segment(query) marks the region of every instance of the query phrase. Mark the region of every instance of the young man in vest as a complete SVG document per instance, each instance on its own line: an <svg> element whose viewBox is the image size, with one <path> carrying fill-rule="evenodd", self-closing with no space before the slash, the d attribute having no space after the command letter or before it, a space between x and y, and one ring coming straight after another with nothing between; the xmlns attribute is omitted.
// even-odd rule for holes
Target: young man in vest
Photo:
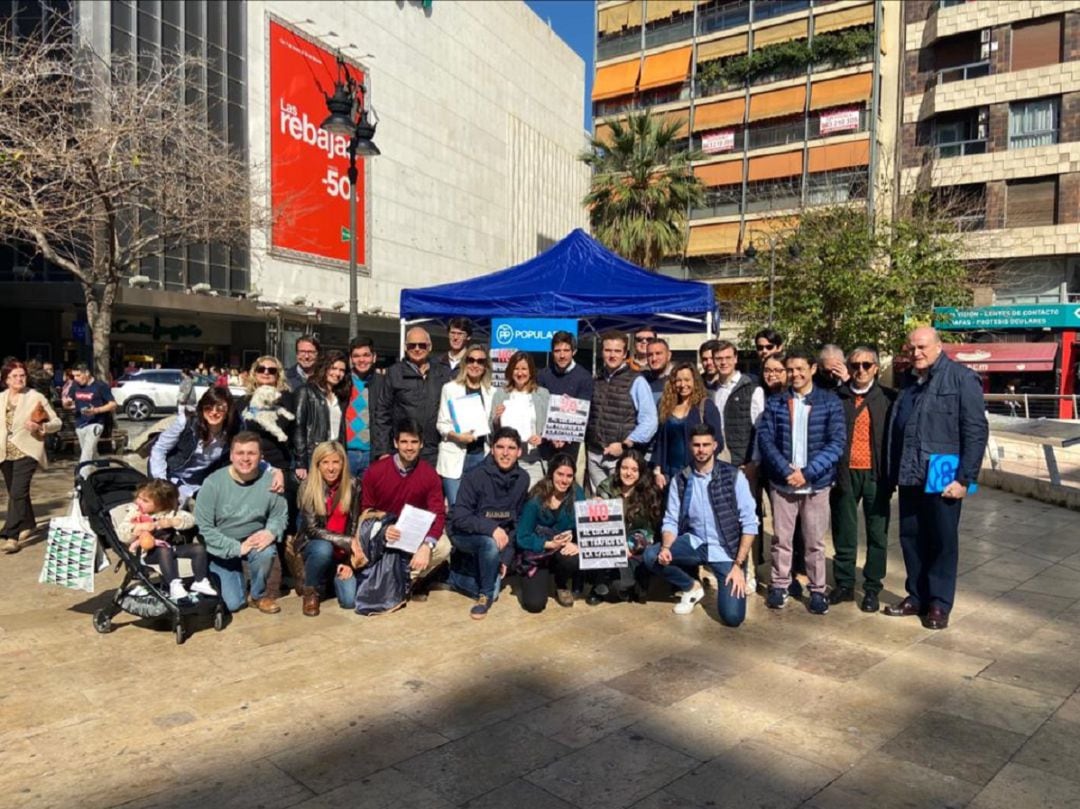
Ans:
<svg viewBox="0 0 1080 809"><path fill-rule="evenodd" d="M537 378L538 384L547 389L552 397L566 395L576 399L592 402L594 387L593 377L587 370L576 363L574 359L576 344L574 336L565 330L553 333L551 340L551 363L539 371ZM569 443L544 439L541 445L541 456L546 460L552 458L556 452L566 452L576 459L580 448L580 443Z"/></svg>
<svg viewBox="0 0 1080 809"><path fill-rule="evenodd" d="M716 372L716 387L713 393L713 399L720 413L724 432L722 445L730 452L730 461L747 474L752 486L756 476L753 463L754 453L754 426L764 409L765 398L764 391L755 378L736 370L737 354L735 346L727 341L721 341L713 353L713 361Z"/></svg>
<svg viewBox="0 0 1080 809"><path fill-rule="evenodd" d="M693 579L691 572L703 564L712 571L718 582L718 612L725 625L738 627L745 619L747 587L743 569L758 531L756 504L746 477L734 466L714 458L717 444L708 424L698 424L690 429L690 450L693 464L676 475L669 490L660 543L651 545L645 552L644 561L650 572L661 575L677 589L681 601L672 609L677 615L689 614L705 594L701 584Z"/></svg>
<svg viewBox="0 0 1080 809"><path fill-rule="evenodd" d="M769 398L759 424L757 437L764 473L770 481L774 531L772 542L772 575L766 606L777 610L785 605L791 580L792 542L796 520L800 520L806 547L806 563L811 595L808 609L815 614L827 614L824 537L830 521L829 495L846 441L843 411L836 396L814 386L813 380L816 364L809 353L795 349L788 353L785 362L789 375L789 389Z"/></svg>
<svg viewBox="0 0 1080 809"><path fill-rule="evenodd" d="M624 333L609 331L601 335L603 367L594 382L594 390L586 436L588 478L593 491L613 472L615 464L624 451L635 446L642 447L651 441L657 429L657 411L648 382L630 369L626 362L627 339Z"/></svg>
<svg viewBox="0 0 1080 809"><path fill-rule="evenodd" d="M876 350L861 345L850 352L847 367L851 379L836 391L844 411L848 442L838 468L837 483L831 494L831 515L834 550L834 575L836 586L829 596L831 605L854 600L858 538L858 504L862 501L867 541L866 561L863 570L863 597L860 607L864 612L877 612L887 563L887 537L892 493L886 459L889 420L896 391L878 384L878 356Z"/></svg>

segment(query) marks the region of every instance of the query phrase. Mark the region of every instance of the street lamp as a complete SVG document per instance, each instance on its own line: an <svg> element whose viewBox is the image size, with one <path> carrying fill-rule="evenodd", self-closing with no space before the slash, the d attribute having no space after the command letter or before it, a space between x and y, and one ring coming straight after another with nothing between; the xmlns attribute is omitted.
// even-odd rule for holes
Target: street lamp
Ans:
<svg viewBox="0 0 1080 809"><path fill-rule="evenodd" d="M767 231L764 235L769 246L770 258L769 283L768 327L773 327L774 315L775 270L776 272L775 252L778 241L778 234ZM743 251L745 257L753 262L759 252L753 243L753 231L751 231L751 241ZM798 245L793 242L788 247L789 254L796 259L800 252Z"/></svg>
<svg viewBox="0 0 1080 809"><path fill-rule="evenodd" d="M350 341L358 335L358 293L357 182L358 178L357 157L373 157L381 153L373 140L379 118L367 103L367 89L365 84L358 82L340 55L337 61L339 74L332 95L325 95L329 114L320 127L331 134L350 138L348 150L349 158L348 178L350 186L349 211L349 311L348 328ZM374 114L374 122L368 116Z"/></svg>

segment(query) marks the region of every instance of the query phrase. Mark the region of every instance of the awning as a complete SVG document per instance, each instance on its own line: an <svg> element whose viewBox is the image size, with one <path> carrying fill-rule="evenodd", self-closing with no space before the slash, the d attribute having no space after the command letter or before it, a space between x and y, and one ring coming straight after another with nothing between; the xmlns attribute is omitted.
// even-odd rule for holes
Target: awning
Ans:
<svg viewBox="0 0 1080 809"><path fill-rule="evenodd" d="M811 97L809 109L814 110L844 105L850 103L869 100L872 92L872 74L868 72L813 83L811 87Z"/></svg>
<svg viewBox="0 0 1080 809"><path fill-rule="evenodd" d="M710 187L736 184L742 182L743 164L742 158L722 162L696 166L693 172L703 184Z"/></svg>
<svg viewBox="0 0 1080 809"><path fill-rule="evenodd" d="M738 252L740 222L731 222L699 226L691 226L689 233L689 238L686 252L688 256L695 256L721 254L734 254Z"/></svg>
<svg viewBox="0 0 1080 809"><path fill-rule="evenodd" d="M605 143L609 143L611 139L612 133L611 127L606 124L598 124L595 129L595 139Z"/></svg>
<svg viewBox="0 0 1080 809"><path fill-rule="evenodd" d="M650 22L660 19L672 16L673 14L692 11L694 6L693 0L648 0L645 21Z"/></svg>
<svg viewBox="0 0 1080 809"><path fill-rule="evenodd" d="M633 94L638 76L641 61L637 58L627 61L604 66L597 69L591 100L596 101L626 95Z"/></svg>
<svg viewBox="0 0 1080 809"><path fill-rule="evenodd" d="M743 118L743 112L746 108L746 99L740 96L726 101L720 101L710 104L703 104L694 108L694 131L699 132L704 129L722 129L727 126L742 126Z"/></svg>
<svg viewBox="0 0 1080 809"><path fill-rule="evenodd" d="M845 28L870 24L874 23L874 3L868 3L864 5L818 14L814 18L814 30L816 34L828 32Z"/></svg>
<svg viewBox="0 0 1080 809"><path fill-rule="evenodd" d="M599 11L598 16L598 33L602 34L609 33L616 33L620 31L627 25L629 9L630 4L626 3L620 5L606 8Z"/></svg>
<svg viewBox="0 0 1080 809"><path fill-rule="evenodd" d="M655 54L646 57L641 73L639 91L675 84L681 84L687 80L689 76L691 54L692 49L689 45L682 48Z"/></svg>
<svg viewBox="0 0 1080 809"><path fill-rule="evenodd" d="M806 97L806 90L805 83L788 88L755 94L751 96L748 120L754 121L803 113Z"/></svg>
<svg viewBox="0 0 1080 809"><path fill-rule="evenodd" d="M808 152L808 172L815 173L859 166L865 166L869 164L870 146L868 138L811 148Z"/></svg>
<svg viewBox="0 0 1080 809"><path fill-rule="evenodd" d="M698 64L711 60L748 52L748 41L746 33L735 36L698 44Z"/></svg>
<svg viewBox="0 0 1080 809"><path fill-rule="evenodd" d="M661 113L653 113L653 118L658 118L661 122L666 123L679 122L679 127L676 133L676 137L681 138L687 137L689 133L689 109L679 109Z"/></svg>
<svg viewBox="0 0 1080 809"><path fill-rule="evenodd" d="M801 175L803 166L803 154L801 148L800 150L751 158L748 167L748 180L752 182L756 181Z"/></svg>
<svg viewBox="0 0 1080 809"><path fill-rule="evenodd" d="M978 372L987 373L1014 372L1042 372L1053 371L1059 344L1052 342L1041 343L1005 343L943 344L943 350L948 357Z"/></svg>
<svg viewBox="0 0 1080 809"><path fill-rule="evenodd" d="M792 40L799 38L804 38L808 36L808 18L802 19L766 28L754 29L754 48L758 49L769 45Z"/></svg>

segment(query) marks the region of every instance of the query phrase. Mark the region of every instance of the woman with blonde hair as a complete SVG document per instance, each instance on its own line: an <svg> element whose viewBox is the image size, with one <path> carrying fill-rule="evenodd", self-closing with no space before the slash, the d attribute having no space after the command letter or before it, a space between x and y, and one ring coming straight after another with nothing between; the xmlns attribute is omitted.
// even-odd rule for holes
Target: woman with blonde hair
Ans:
<svg viewBox="0 0 1080 809"><path fill-rule="evenodd" d="M692 462L689 447L690 428L697 424L704 423L710 426L717 441L717 454L723 447L722 419L697 370L691 363L682 362L674 367L664 388L658 408L658 427L655 446L651 460L654 470L654 477L658 487L663 490L672 477Z"/></svg>
<svg viewBox="0 0 1080 809"><path fill-rule="evenodd" d="M360 510L360 485L351 478L345 447L335 440L319 443L313 450L311 464L297 497L300 516L300 528L290 550L300 558L290 562L295 565L302 558L303 570L303 586L301 590L304 616L317 616L320 611L320 592L332 577L339 604L344 608L351 608L356 584L351 581L354 569L367 563L355 534Z"/></svg>
<svg viewBox="0 0 1080 809"><path fill-rule="evenodd" d="M29 386L29 377L26 365L17 360L9 360L0 371L0 384L5 388L0 394L0 418L4 419L4 437L0 442L0 466L8 496L6 521L0 534L0 549L5 553L15 553L36 528L36 519L30 495L32 477L38 467L47 468L44 437L61 429L61 420L45 397Z"/></svg>
<svg viewBox="0 0 1080 809"><path fill-rule="evenodd" d="M519 463L529 476L530 488L544 479L545 472L540 453L541 435L546 421L550 397L549 391L537 384L537 373L534 361L529 353L517 350L510 358L505 371L505 387L495 392L492 409L492 428L509 427L516 429L520 437L522 452Z"/></svg>
<svg viewBox="0 0 1080 809"><path fill-rule="evenodd" d="M494 396L491 380L490 363L487 348L478 344L472 344L466 349L454 380L443 385L436 427L441 437L436 470L443 480L443 491L449 506L454 506L462 477L465 473L482 462L488 451L487 436L477 437L474 432L461 430L454 409L454 403L468 396L477 396L489 421L490 420Z"/></svg>

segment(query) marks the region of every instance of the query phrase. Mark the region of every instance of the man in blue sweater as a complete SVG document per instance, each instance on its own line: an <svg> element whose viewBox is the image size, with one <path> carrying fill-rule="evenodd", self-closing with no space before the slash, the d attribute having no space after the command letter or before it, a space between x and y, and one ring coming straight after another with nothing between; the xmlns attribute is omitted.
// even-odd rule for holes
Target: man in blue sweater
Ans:
<svg viewBox="0 0 1080 809"><path fill-rule="evenodd" d="M763 468L771 484L771 503L773 508L772 571L767 606L777 610L785 605L791 580L792 542L796 521L800 521L805 542L806 564L811 595L808 607L813 614L825 614L828 610L824 537L830 523L830 493L846 443L846 423L841 403L835 395L815 387L813 383L816 364L808 352L798 349L789 351L785 360L790 386L786 391L770 398L758 424L758 441Z"/></svg>
<svg viewBox="0 0 1080 809"><path fill-rule="evenodd" d="M538 384L547 389L552 397L566 395L579 400L592 401L594 386L593 376L587 370L576 363L574 357L576 349L575 338L569 331L558 331L553 334L551 340L551 363L539 372L537 378ZM565 452L575 459L578 455L580 444L544 439L541 445L541 457L547 461L557 452Z"/></svg>
<svg viewBox="0 0 1080 809"><path fill-rule="evenodd" d="M476 602L469 613L474 620L484 619L497 595L500 580L512 560L514 552L514 537L518 516L525 501L529 485L528 474L517 464L521 451L521 439L513 428L504 427L494 431L490 455L479 465L465 473L455 502L450 512L449 531L452 548L450 584L457 590L476 597Z"/></svg>

